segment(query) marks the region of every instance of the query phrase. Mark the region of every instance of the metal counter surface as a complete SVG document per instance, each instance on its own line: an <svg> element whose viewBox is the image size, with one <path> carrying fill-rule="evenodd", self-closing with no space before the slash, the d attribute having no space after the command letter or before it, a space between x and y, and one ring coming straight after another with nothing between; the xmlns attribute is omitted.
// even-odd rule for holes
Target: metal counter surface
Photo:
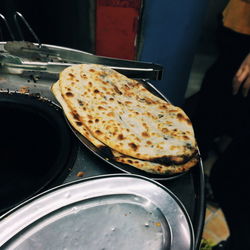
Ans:
<svg viewBox="0 0 250 250"><path fill-rule="evenodd" d="M190 217L193 224L195 237L195 243L197 248L200 242L203 229L205 210L204 187L204 176L202 162L198 165L185 174L177 178L171 180L161 181L157 181L172 191L180 200L183 204L187 211ZM101 175L120 173L119 171L100 159L95 156L95 155L82 145L80 145L77 159L72 170L65 180L65 183L94 176ZM77 176L81 174L84 176Z"/></svg>
<svg viewBox="0 0 250 250"><path fill-rule="evenodd" d="M202 163L201 161L198 165L185 174L175 179L162 181L158 181L168 188L178 197L185 207L190 217L193 224L195 236L196 248L199 244L203 228L205 207L204 190L204 177ZM50 75L45 72L31 72L27 71L21 72L13 70L14 72L0 68L0 89L3 91L17 91L23 88L27 88L30 93L38 93L42 96L56 103L57 102L51 92L50 89L51 84L57 80L58 75ZM94 176L117 173L122 173L97 157L84 146L78 142L79 146L77 157L73 167L64 182L66 183L83 178ZM81 177L79 177L79 171L80 172Z"/></svg>

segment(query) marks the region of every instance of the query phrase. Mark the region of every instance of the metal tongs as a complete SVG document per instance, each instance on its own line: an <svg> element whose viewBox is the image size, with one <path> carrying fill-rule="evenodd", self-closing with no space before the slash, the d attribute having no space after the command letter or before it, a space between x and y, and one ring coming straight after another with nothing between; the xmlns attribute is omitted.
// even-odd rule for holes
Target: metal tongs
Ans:
<svg viewBox="0 0 250 250"><path fill-rule="evenodd" d="M0 52L0 65L3 67L12 68L16 68L24 70L41 71L45 71L51 73L60 73L65 68L74 64L89 63L100 64L108 66L129 77L133 78L149 80L161 80L163 71L163 67L157 64L136 61L124 60L106 57L98 56L78 50L57 46L42 44L33 30L21 13L17 12L14 15L14 20L16 24L19 35L23 41L16 41L15 37L3 15L0 14L0 18L4 21L12 38L13 42L6 42L4 45L4 51ZM37 42L33 43L25 41L18 20L20 18L27 27Z"/></svg>

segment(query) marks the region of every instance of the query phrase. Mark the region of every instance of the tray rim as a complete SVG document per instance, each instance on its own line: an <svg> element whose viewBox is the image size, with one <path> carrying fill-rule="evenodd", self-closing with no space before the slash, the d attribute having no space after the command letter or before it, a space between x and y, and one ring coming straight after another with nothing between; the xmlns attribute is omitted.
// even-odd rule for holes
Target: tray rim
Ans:
<svg viewBox="0 0 250 250"><path fill-rule="evenodd" d="M63 184L47 190L34 196L18 205L10 210L4 214L0 216L0 224L5 222L9 217L18 215L18 212L23 214L23 211L20 212L20 209L27 207L33 203L39 202L39 198L40 199L47 195L48 196L54 192L62 190L75 185L87 182L104 179L121 178L140 179L144 181L149 182L157 187L161 189L169 195L176 203L184 214L190 233L190 250L194 250L195 244L194 228L190 217L185 207L179 198L169 189L163 185L158 182L146 177L140 175L128 174L104 174L106 175L101 175L89 177L84 179L77 180L69 182ZM30 225L26 225L25 227L18 231L11 237L8 240L4 241L0 247L4 245L23 230ZM38 220L42 218L36 218L31 224ZM88 197L82 199L82 201L90 199ZM62 205L62 207L64 206L66 205ZM59 209L61 208L56 208Z"/></svg>

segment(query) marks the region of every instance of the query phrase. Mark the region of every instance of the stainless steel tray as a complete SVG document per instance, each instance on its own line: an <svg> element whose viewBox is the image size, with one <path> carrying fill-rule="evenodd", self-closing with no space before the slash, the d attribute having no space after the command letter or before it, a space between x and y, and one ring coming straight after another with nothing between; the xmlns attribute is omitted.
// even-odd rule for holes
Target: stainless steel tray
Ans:
<svg viewBox="0 0 250 250"><path fill-rule="evenodd" d="M107 175L69 183L50 190L33 198L22 204L0 218L0 248L7 249L96 249L142 250L153 249L189 250L194 249L194 235L190 219L184 207L173 193L161 185L147 178L133 175Z"/></svg>

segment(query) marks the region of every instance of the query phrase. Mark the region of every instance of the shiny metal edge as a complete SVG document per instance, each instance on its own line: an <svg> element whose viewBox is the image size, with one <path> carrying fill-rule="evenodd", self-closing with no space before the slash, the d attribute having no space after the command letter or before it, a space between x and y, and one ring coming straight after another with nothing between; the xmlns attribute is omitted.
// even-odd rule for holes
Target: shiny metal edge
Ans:
<svg viewBox="0 0 250 250"><path fill-rule="evenodd" d="M163 72L163 66L149 62L126 60L115 58L94 55L83 51L64 47L46 44L39 45L35 43L13 41L15 42L0 42L0 59L0 64L4 67L11 70L27 71L29 70L50 72L51 73L58 73L71 64L88 63L102 64L115 69L115 70L132 78L156 80L161 80ZM27 60L28 54L32 58L38 58L43 60L41 61L32 59L31 61ZM55 60L52 63L51 59Z"/></svg>

